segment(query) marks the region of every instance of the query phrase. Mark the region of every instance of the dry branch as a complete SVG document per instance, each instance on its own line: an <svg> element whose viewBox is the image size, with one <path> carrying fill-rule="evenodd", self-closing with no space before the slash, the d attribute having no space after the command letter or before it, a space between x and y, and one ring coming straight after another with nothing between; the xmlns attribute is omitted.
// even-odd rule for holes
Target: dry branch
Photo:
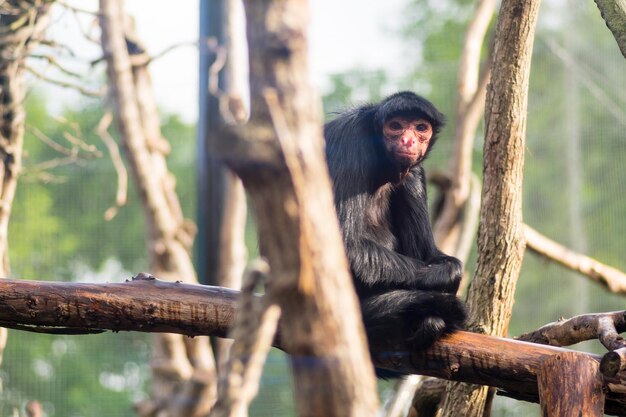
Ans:
<svg viewBox="0 0 626 417"><path fill-rule="evenodd" d="M280 309L276 303L267 303L267 298L257 297L253 292L258 285L263 284L267 281L269 269L265 262L258 262L255 266L247 275L238 302L236 320L229 334L234 340L230 347L228 359L221 370L218 388L218 399L215 406L211 412L211 417L241 417L247 410L250 403L257 394L263 367L277 330L280 313Z"/></svg>
<svg viewBox="0 0 626 417"><path fill-rule="evenodd" d="M595 0L596 5L600 11L602 16L617 42L617 43L622 54L626 59L626 0Z"/></svg>
<svg viewBox="0 0 626 417"><path fill-rule="evenodd" d="M613 292L618 293L626 294L626 274L616 269L589 257L575 252L555 242L544 236L526 224L524 230L528 248L537 254L588 277Z"/></svg>
<svg viewBox="0 0 626 417"><path fill-rule="evenodd" d="M612 350L623 347L623 341L619 342L611 332L618 334L626 331L626 319L624 310L615 312L605 313L585 314L573 317L567 320L562 319L556 322L547 324L536 330L521 335L515 339L524 341L555 346L569 346L583 341L599 339L607 349Z"/></svg>
<svg viewBox="0 0 626 417"><path fill-rule="evenodd" d="M444 252L459 257L464 263L470 252L466 250L458 254L463 237L462 230L463 225L462 212L470 197L471 171L474 137L484 109L486 88L490 75L490 67L486 65L481 74L480 69L481 52L485 36L496 6L496 0L482 0L477 3L473 17L467 29L457 79L456 118L453 153L450 160L451 186L444 194L443 208L434 225L433 231L435 239L440 249Z"/></svg>
<svg viewBox="0 0 626 417"><path fill-rule="evenodd" d="M113 114L108 110L103 116L96 127L95 131L104 143L108 150L117 176L117 189L116 193L115 204L106 210L104 216L106 220L112 220L115 216L119 208L125 205L127 201L128 175L126 168L122 160L119 149L115 140L108 132L108 128L113 120Z"/></svg>
<svg viewBox="0 0 626 417"><path fill-rule="evenodd" d="M521 335L516 339L520 340L556 346L569 346L583 341L597 339L610 351L603 356L600 366L600 371L605 375L611 377L626 369L626 342L620 334L626 330L626 311L617 311L609 313L600 313L580 315L567 320L561 320L546 325L537 330Z"/></svg>
<svg viewBox="0 0 626 417"><path fill-rule="evenodd" d="M0 280L0 324L29 331L85 333L104 330L154 332L175 332L191 336L210 335L224 337L234 321L238 291L221 288L160 281L147 274L139 274L134 280L123 283L105 284L68 283L19 280ZM373 346L373 356L376 366L459 381L490 385L503 390L506 395L529 401L538 401L537 376L544 360L570 350L466 332L458 332L439 341L425 353L403 352L393 355ZM626 388L621 382L626 378L621 373L618 378L605 378L603 389L607 391L606 412L613 415L626 415ZM574 354L600 362L600 356L576 352ZM276 339L274 345L284 350L289 344Z"/></svg>
<svg viewBox="0 0 626 417"><path fill-rule="evenodd" d="M21 330L56 333L90 333L108 330L116 331L171 332L191 336L210 335L225 337L233 321L234 305L238 292L218 287L192 285L179 282L170 282L157 280L149 274L141 273L130 282L107 284L66 283L24 280L0 280L0 325Z"/></svg>

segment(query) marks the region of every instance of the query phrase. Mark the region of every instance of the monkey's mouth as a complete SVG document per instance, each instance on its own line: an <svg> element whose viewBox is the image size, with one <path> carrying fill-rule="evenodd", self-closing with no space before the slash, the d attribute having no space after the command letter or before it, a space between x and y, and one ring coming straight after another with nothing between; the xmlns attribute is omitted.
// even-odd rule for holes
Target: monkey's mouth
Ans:
<svg viewBox="0 0 626 417"><path fill-rule="evenodd" d="M420 161L421 157L421 153L396 153L396 165L400 171L406 170L416 165Z"/></svg>
<svg viewBox="0 0 626 417"><path fill-rule="evenodd" d="M409 152L397 152L397 157L399 161L403 162L414 163L418 162L421 158L422 157L421 153L417 152L413 153Z"/></svg>

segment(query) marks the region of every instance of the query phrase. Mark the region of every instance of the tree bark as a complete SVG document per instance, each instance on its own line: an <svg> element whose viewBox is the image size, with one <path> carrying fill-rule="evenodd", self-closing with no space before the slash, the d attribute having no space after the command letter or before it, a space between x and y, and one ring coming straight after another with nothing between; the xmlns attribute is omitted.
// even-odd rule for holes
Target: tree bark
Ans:
<svg viewBox="0 0 626 417"><path fill-rule="evenodd" d="M26 59L43 38L44 32L48 25L50 7L53 1L43 1L25 2L14 0L3 1L2 8L10 13L0 15L0 176L0 277L6 278L10 275L9 254L8 227L19 174L21 170L25 120L24 104L25 96L25 79ZM7 340L7 330L0 327L0 365Z"/></svg>
<svg viewBox="0 0 626 417"><path fill-rule="evenodd" d="M600 11L602 16L617 42L619 48L623 56L626 58L626 0L595 0L596 5Z"/></svg>
<svg viewBox="0 0 626 417"><path fill-rule="evenodd" d="M144 211L144 217L146 224L150 271L168 280L198 282L192 262L190 252L195 226L184 219L178 198L175 192L175 179L168 170L165 155L169 150L169 145L161 135L159 119L146 60L133 67L126 44L131 41L139 54L146 55L140 42L135 35L129 19L123 13L121 0L100 0L100 20L103 52L106 60L110 91L121 141L132 172ZM207 337L187 340L176 334L163 334L155 337L152 390L151 404L139 404L137 411L158 409L165 416L201 416L207 413L215 400L216 390L215 366Z"/></svg>
<svg viewBox="0 0 626 417"><path fill-rule="evenodd" d="M528 86L534 33L540 0L530 0L522 2L514 0L503 0L496 28L491 67L492 80L487 90L485 122L486 126L484 150L484 180L478 242L479 255L476 271L468 293L469 330L492 335L506 335L512 308L515 288L525 248L522 220L522 189ZM458 416L479 417L483 415L488 388L450 383L443 409L443 416Z"/></svg>
<svg viewBox="0 0 626 417"><path fill-rule="evenodd" d="M366 365L369 359L356 296L353 289L335 212L329 177L324 159L320 100L312 90L308 77L307 46L308 2L293 0L253 0L245 2L248 42L250 54L251 98L251 119L246 126L228 129L230 136L224 134L219 150L230 165L241 178L253 202L259 229L260 249L270 264L272 277L266 295L279 304L284 314L281 329L287 350L291 352L291 363L294 376L297 411L300 416L373 416L378 408L375 380L372 367Z"/></svg>

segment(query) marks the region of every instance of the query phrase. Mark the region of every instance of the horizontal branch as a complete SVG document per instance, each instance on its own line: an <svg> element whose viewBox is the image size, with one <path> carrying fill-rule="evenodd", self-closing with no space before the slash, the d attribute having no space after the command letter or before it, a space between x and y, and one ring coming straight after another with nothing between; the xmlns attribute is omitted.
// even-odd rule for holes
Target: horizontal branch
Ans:
<svg viewBox="0 0 626 417"><path fill-rule="evenodd" d="M536 330L522 335L515 339L519 340L555 346L568 346L585 341L597 339L610 351L601 358L600 370L605 376L612 377L616 376L618 372L626 370L626 342L620 334L626 330L626 311L616 311L607 313L596 313L579 315L566 320L562 319L552 323L547 324Z"/></svg>
<svg viewBox="0 0 626 417"><path fill-rule="evenodd" d="M552 323L547 324L536 330L523 334L516 338L518 340L554 346L568 346L585 341L599 339L604 346L609 350L614 350L624 347L624 341L616 335L626 331L626 311L617 311L607 313L596 313L579 315L566 320L562 319Z"/></svg>
<svg viewBox="0 0 626 417"><path fill-rule="evenodd" d="M109 330L114 331L164 332L184 334L190 336L210 335L225 337L233 320L236 299L239 292L225 288L185 284L181 282L169 282L158 280L148 274L142 273L125 283L99 284L0 279L0 326L30 331L53 333L91 333Z"/></svg>
<svg viewBox="0 0 626 417"><path fill-rule="evenodd" d="M142 272L130 282L107 284L71 283L0 279L0 325L21 330L54 333L87 333L105 331L173 332L191 336L206 335L225 337L234 319L237 291L223 288L162 281ZM377 367L497 387L513 398L537 402L537 374L545 358L571 351L565 349L460 331L443 338L425 352L406 352L389 345L377 344L372 347L373 360ZM616 378L605 378L603 389L607 391L606 412L613 415L626 415L626 390L618 374ZM600 356L577 352L576 354L600 361ZM274 344L281 349L280 340Z"/></svg>
<svg viewBox="0 0 626 417"><path fill-rule="evenodd" d="M541 256L588 277L615 293L626 294L626 274L616 269L587 256L575 252L542 235L528 225L524 225L524 231L527 245L527 249L531 250Z"/></svg>

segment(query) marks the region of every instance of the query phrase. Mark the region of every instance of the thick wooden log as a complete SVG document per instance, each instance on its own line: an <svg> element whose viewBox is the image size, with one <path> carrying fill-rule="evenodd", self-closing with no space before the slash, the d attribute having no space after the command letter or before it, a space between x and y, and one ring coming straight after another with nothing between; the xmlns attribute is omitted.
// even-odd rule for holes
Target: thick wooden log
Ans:
<svg viewBox="0 0 626 417"><path fill-rule="evenodd" d="M233 322L236 298L240 292L225 288L187 284L180 282L169 282L156 279L148 274L143 273L124 283L97 284L0 279L0 326L47 333L91 333L105 330L120 331L165 332L183 334L190 336L211 335L224 338Z"/></svg>
<svg viewBox="0 0 626 417"><path fill-rule="evenodd" d="M210 335L225 337L233 322L238 291L215 287L160 281L147 274L140 274L134 280L123 283L102 284L74 283L0 279L0 325L23 330L53 333L85 333L109 330L117 331L168 332L179 333L191 336ZM505 395L525 401L539 402L537 382L544 360L573 351L561 348L460 331L439 340L426 352L409 352L392 346L372 345L372 356L376 366L414 374L420 374L496 387ZM623 382L626 378L621 372L614 378L604 377L602 388L607 394L604 412L610 415L626 415L626 387ZM584 353L574 353L590 360L599 364L600 356ZM278 339L273 344L279 348L284 348Z"/></svg>
<svg viewBox="0 0 626 417"><path fill-rule="evenodd" d="M538 385L542 416L547 417L569 417L573 416L600 417L604 415L605 396L602 385L602 376L599 370L599 365L596 360L586 355L575 352L566 352L550 357L542 362L538 378Z"/></svg>

